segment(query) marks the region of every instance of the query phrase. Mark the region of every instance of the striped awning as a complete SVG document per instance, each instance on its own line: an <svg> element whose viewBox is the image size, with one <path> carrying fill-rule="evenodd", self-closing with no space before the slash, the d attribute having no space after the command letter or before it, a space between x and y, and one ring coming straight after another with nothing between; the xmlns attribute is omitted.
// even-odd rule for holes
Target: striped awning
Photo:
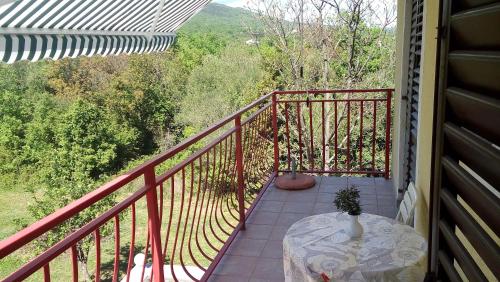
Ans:
<svg viewBox="0 0 500 282"><path fill-rule="evenodd" d="M16 1L8 0L0 0L0 57L3 62L10 63L21 60L35 61L48 58L56 60L67 57L102 55L115 55L123 53L140 53L166 50L173 42L175 38L175 32L181 25L205 6L211 0L20 0Z"/></svg>

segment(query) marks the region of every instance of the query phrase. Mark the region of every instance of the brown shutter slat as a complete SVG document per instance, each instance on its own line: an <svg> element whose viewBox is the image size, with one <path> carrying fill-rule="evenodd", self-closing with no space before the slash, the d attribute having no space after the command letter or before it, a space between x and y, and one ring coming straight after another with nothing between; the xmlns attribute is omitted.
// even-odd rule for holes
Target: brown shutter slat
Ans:
<svg viewBox="0 0 500 282"><path fill-rule="evenodd" d="M443 167L446 178L450 185L453 186L454 190L474 211L484 222L495 222L500 214L500 203L496 195L495 195L475 179L466 171L462 168L454 161L448 157L443 157ZM491 229L500 237L500 225L492 225Z"/></svg>
<svg viewBox="0 0 500 282"><path fill-rule="evenodd" d="M498 277L500 277L500 268L497 267L500 260L500 249L497 244L493 241L479 225L465 210L448 190L443 188L441 192L441 198L443 203L451 217L474 248L480 255L481 257L485 258L485 262L490 268L493 273Z"/></svg>
<svg viewBox="0 0 500 282"><path fill-rule="evenodd" d="M500 99L496 99L483 95L457 88L449 88L446 93L450 110L453 115L453 118L459 121L461 125L495 143L500 144L500 126L498 118L498 112L500 112Z"/></svg>
<svg viewBox="0 0 500 282"><path fill-rule="evenodd" d="M451 151L450 153L455 159L463 161L466 165L481 176L485 180L492 185L498 190L500 183L500 175L499 171L500 165L500 151L492 146L492 144L485 141L457 126L451 123L446 123L444 128L445 136L447 141L446 145L450 146Z"/></svg>
<svg viewBox="0 0 500 282"><path fill-rule="evenodd" d="M466 251L464 247L449 226L449 225L443 222L440 222L440 229L443 235L449 246L451 251L461 267L465 274L473 280L471 281L488 281L484 275L474 261L470 254Z"/></svg>
<svg viewBox="0 0 500 282"><path fill-rule="evenodd" d="M453 12L458 12L478 7L482 7L491 4L498 2L498 0L456 0L453 2L453 6L452 8Z"/></svg>
<svg viewBox="0 0 500 282"><path fill-rule="evenodd" d="M479 50L488 50L500 47L500 3L496 3L491 5L485 6L478 9L468 10L454 15L451 19L451 28L450 33L455 43L453 46L454 50L472 49ZM490 35L488 36L484 36L484 32ZM481 29L481 33L477 31Z"/></svg>
<svg viewBox="0 0 500 282"><path fill-rule="evenodd" d="M499 97L500 89L500 52L468 51L458 51L449 53L449 64L448 69L450 77L448 79L449 87L454 86L472 91Z"/></svg>
<svg viewBox="0 0 500 282"><path fill-rule="evenodd" d="M447 277L450 282L462 282L462 280L459 275L452 263L450 258L445 252L441 251L439 251L438 257L440 262L448 277Z"/></svg>

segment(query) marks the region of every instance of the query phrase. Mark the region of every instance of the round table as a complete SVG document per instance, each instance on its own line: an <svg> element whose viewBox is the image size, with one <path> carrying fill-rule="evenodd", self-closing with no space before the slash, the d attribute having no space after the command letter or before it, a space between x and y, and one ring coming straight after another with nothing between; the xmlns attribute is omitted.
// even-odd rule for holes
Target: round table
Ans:
<svg viewBox="0 0 500 282"><path fill-rule="evenodd" d="M287 232L283 241L283 250L285 281L323 281L328 280L337 282L342 281L423 281L425 271L423 267L427 248L427 244L424 238L417 234L413 228L386 217L364 213L360 215L359 220L364 229L363 235L355 239L350 239L345 230L349 227L349 215L336 212L308 217L293 224Z"/></svg>

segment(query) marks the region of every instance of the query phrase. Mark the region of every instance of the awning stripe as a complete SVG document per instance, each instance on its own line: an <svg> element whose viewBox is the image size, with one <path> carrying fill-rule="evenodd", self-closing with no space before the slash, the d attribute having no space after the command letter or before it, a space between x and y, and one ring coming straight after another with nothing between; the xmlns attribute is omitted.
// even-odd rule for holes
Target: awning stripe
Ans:
<svg viewBox="0 0 500 282"><path fill-rule="evenodd" d="M116 27L121 26L124 20L126 20L131 14L131 12L137 9L142 6L144 1L140 2L141 1L131 1L133 2L128 2L126 8L123 7L123 13L119 13L113 17L104 21L103 22L102 27L98 27L95 29L103 29L107 30L112 28L113 26Z"/></svg>
<svg viewBox="0 0 500 282"><path fill-rule="evenodd" d="M130 13L131 6L134 2L133 0L131 1L116 1L117 5L113 7L108 16L109 17L103 17L98 21L95 22L93 29L107 29L107 26L109 26L120 17L124 15L126 15Z"/></svg>
<svg viewBox="0 0 500 282"><path fill-rule="evenodd" d="M164 23L168 21L171 20L169 19L175 18L177 14L172 13L172 11L181 11L186 10L186 6L190 3L182 2L169 1L169 5L164 10L162 14L161 20L159 20L158 25L160 27L166 24ZM163 31L165 29L159 28L156 30L161 30ZM171 15L170 17L166 15Z"/></svg>
<svg viewBox="0 0 500 282"><path fill-rule="evenodd" d="M44 4L37 7L38 13L37 11L38 16L35 18L29 18L27 17L23 20L27 23L24 25L23 23L23 26L27 26L25 27L30 28L38 27L37 23L41 22L45 19L51 17L55 11L55 9L60 1L58 1L55 3L49 4L47 4L46 0Z"/></svg>
<svg viewBox="0 0 500 282"><path fill-rule="evenodd" d="M85 6L80 10L78 10L79 14L80 15L74 18L75 19L69 18L67 22L63 24L59 27L57 28L62 28L64 27L68 29L78 29L77 25L82 24L84 23L85 19L90 18L91 16L99 11L99 2L97 1L88 1L92 3L89 7Z"/></svg>
<svg viewBox="0 0 500 282"><path fill-rule="evenodd" d="M175 32L182 24L210 2L210 0L123 0L117 1L101 0L19 0L6 2L7 4L0 5L0 58L2 62L12 63L19 60L26 60L35 61L49 58L54 60L69 57L100 55L102 56L111 55L163 51L169 47L175 39Z"/></svg>
<svg viewBox="0 0 500 282"><path fill-rule="evenodd" d="M175 40L174 36L167 37L161 36L155 36L149 39L144 36L104 36L58 35L45 36L25 35L5 35L0 37L0 56L3 62L10 63L21 60L27 60L34 61L42 59L51 59L55 60L70 57L100 55L104 56L109 55L117 55L123 53L127 53L136 52L140 53L145 52L149 53L166 50Z"/></svg>
<svg viewBox="0 0 500 282"><path fill-rule="evenodd" d="M170 14L174 16L168 17L162 15L161 19L158 23L156 30L162 32L167 32L176 30L181 24L188 20L192 16L196 14L200 9L210 2L210 0L203 0L201 1L193 1L188 3L184 2L185 3L173 1L171 2L176 2L170 8L170 10L166 11L164 10L165 15ZM181 11L178 13L173 13L170 11Z"/></svg>

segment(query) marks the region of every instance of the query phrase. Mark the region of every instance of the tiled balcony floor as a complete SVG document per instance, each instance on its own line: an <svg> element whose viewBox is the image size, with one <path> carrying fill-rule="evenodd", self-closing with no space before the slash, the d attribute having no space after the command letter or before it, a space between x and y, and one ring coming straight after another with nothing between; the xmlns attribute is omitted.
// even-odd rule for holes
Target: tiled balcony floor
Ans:
<svg viewBox="0 0 500 282"><path fill-rule="evenodd" d="M336 211L333 202L335 193L340 189L353 184L357 186L360 190L363 212L381 215L394 218L396 214L396 201L391 182L381 178L341 177L326 177L316 176L316 186L308 190L300 191L286 191L277 189L271 184L250 216L247 220L246 229L238 234L211 277L210 281L284 281L282 254L282 240L288 228L297 221L308 216Z"/></svg>

